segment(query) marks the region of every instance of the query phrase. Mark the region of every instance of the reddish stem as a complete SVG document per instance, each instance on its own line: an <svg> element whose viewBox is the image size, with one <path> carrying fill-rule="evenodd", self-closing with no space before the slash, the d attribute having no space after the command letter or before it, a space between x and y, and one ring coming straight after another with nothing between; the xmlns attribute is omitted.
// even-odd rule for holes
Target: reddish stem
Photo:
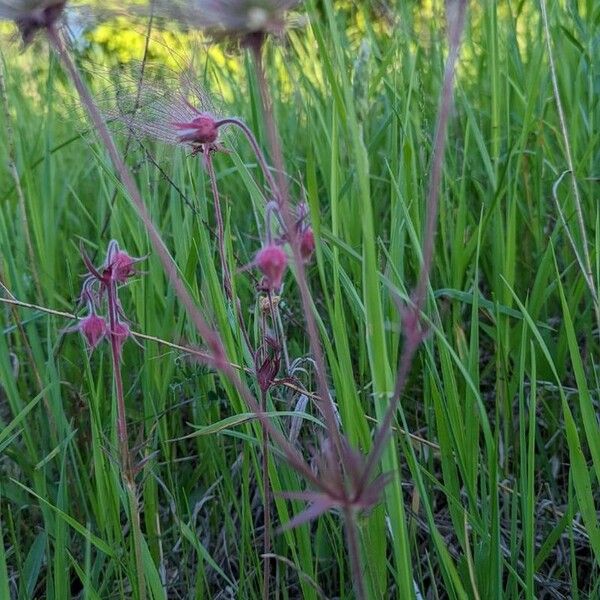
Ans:
<svg viewBox="0 0 600 600"><path fill-rule="evenodd" d="M352 575L357 600L366 600L367 597L364 583L364 579L362 575L362 568L360 558L360 552L358 540L358 534L354 510L351 508L344 508L346 540Z"/></svg>
<svg viewBox="0 0 600 600"><path fill-rule="evenodd" d="M145 600L146 596L146 588L141 547L142 537L134 469L128 442L128 434L121 369L121 357L123 340L119 340L116 332L119 324L117 286L115 281L110 280L106 283L109 320L109 337L111 348L113 378L117 403L117 424L122 476L127 490L135 556L140 599Z"/></svg>
<svg viewBox="0 0 600 600"><path fill-rule="evenodd" d="M115 334L119 322L118 317L118 305L116 284L113 280L107 283L107 294L109 325L109 338L111 349L113 377L117 403L117 424L120 453L122 466L126 479L131 480L131 459L128 444L128 435L126 417L126 412L121 371L121 343Z"/></svg>
<svg viewBox="0 0 600 600"><path fill-rule="evenodd" d="M265 177L273 194L277 194L278 188L269 167L265 157L252 131L241 119L235 118L225 118L216 123L217 127L228 124L238 127L243 133L251 146Z"/></svg>

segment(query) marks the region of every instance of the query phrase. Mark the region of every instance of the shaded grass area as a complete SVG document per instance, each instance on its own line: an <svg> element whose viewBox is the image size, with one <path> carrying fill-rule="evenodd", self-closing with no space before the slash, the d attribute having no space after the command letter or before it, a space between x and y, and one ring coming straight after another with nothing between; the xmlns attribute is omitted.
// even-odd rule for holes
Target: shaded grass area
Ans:
<svg viewBox="0 0 600 600"><path fill-rule="evenodd" d="M589 252L594 282L600 278L597 250L600 155L597 129L600 76L594 57L600 34L600 10L591 0L549 7L549 36L567 128L566 140L558 119L541 14L537 2L474 5L466 29L445 162L434 268L426 314L431 331L418 355L398 413L392 451L384 460L395 476L381 505L359 521L362 562L371 597L479 598L598 597L598 479L600 472L597 357L598 333L593 301L577 256ZM329 3L309 6L311 28L291 33L287 45L268 50L268 68L293 196L306 196L317 241L316 259L308 268L329 371L329 384L347 437L365 451L384 410L404 338L394 296L407 299L418 277L431 153L446 44L442 13L425 18L416 6L400 3L394 26L359 7L359 29ZM0 597L95 598L132 597L137 563L130 547L128 501L118 469L116 417L107 347L89 356L81 338L63 331L73 323L45 312L3 305L0 342L1 459L0 506L4 548L0 558ZM248 411L230 384L177 349L146 340L125 345L123 375L131 441L138 460L147 459L137 480L143 534L143 571L150 598L259 598L262 592L262 434L258 423L233 417ZM3 117L2 165L13 153L23 195L21 201L8 168L0 171L1 282L17 299L73 313L81 282L80 240L101 255L113 237L133 255L145 256L151 249L103 150L92 135L79 135L87 126L64 76L41 43L22 58L9 48L4 57L9 120ZM253 368L241 334L222 290L209 183L199 161L169 147L133 144L128 158L153 217L202 311L221 329L232 362ZM331 514L273 538L274 598L354 597L340 520ZM233 153L214 157L226 221L228 261L254 343L261 341L254 273L243 270L257 251L265 203L254 181L260 172L242 139L227 140ZM122 300L136 330L173 342L202 346L166 281L156 256L149 255L142 275L123 288ZM200 54L203 76L233 99L221 111L243 117L267 147L256 80L244 56L234 73ZM321 435L320 412L295 389L282 385L271 390L267 407L283 432L291 431L290 411L307 411L299 432L306 455ZM288 273L280 303L291 358L309 356L297 285ZM283 500L276 492L301 489L302 483L274 449L268 473L274 493L273 524L285 523L304 506ZM588 240L585 248L569 179L566 143L572 154ZM91 89L104 90L89 56L81 55ZM295 374L311 393L316 390L310 360ZM357 58L360 42L369 44L371 59Z"/></svg>

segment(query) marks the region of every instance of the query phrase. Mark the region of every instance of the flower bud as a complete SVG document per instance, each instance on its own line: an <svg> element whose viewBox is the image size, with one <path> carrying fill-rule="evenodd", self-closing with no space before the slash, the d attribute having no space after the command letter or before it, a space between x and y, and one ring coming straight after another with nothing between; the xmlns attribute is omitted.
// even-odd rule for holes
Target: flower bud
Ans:
<svg viewBox="0 0 600 600"><path fill-rule="evenodd" d="M137 261L127 254L126 252L119 250L114 255L110 263L107 268L110 270L110 276L112 280L120 283L124 283L131 277L135 275L135 271L134 266Z"/></svg>
<svg viewBox="0 0 600 600"><path fill-rule="evenodd" d="M257 254L255 260L256 265L263 274L265 287L271 290L278 290L281 286L282 280L287 264L287 257L283 249L279 245L271 244L262 248Z"/></svg>
<svg viewBox="0 0 600 600"><path fill-rule="evenodd" d="M178 130L178 137L180 142L187 142L195 144L210 144L215 142L218 137L218 128L216 120L208 113L201 113L190 121L186 122L174 123L175 128Z"/></svg>
<svg viewBox="0 0 600 600"><path fill-rule="evenodd" d="M107 327L106 322L103 318L93 313L90 314L90 315L80 321L78 328L86 340L88 346L93 350L103 338L105 336Z"/></svg>
<svg viewBox="0 0 600 600"><path fill-rule="evenodd" d="M304 262L309 262L311 259L315 249L315 245L314 234L312 228L308 227L300 234L300 253L302 258Z"/></svg>
<svg viewBox="0 0 600 600"><path fill-rule="evenodd" d="M115 325L111 332L112 337L115 341L120 354L122 347L129 336L131 332L129 326L124 322L119 321Z"/></svg>

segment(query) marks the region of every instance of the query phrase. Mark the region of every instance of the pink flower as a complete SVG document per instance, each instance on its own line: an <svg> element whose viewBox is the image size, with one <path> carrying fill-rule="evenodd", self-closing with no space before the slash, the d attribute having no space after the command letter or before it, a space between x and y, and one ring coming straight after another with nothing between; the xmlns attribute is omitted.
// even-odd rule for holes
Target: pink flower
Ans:
<svg viewBox="0 0 600 600"><path fill-rule="evenodd" d="M172 124L178 131L179 141L186 143L190 143L194 145L212 144L218 139L218 128L216 120L208 113L201 113L190 121L186 122L176 122Z"/></svg>
<svg viewBox="0 0 600 600"><path fill-rule="evenodd" d="M315 245L314 234L312 228L308 227L300 234L300 253L302 258L304 262L309 262L311 259L315 249Z"/></svg>
<svg viewBox="0 0 600 600"><path fill-rule="evenodd" d="M118 283L125 283L130 278L136 274L134 267L135 263L140 259L135 259L130 256L124 251L118 250L113 256L109 264L104 271L108 272L112 280Z"/></svg>
<svg viewBox="0 0 600 600"><path fill-rule="evenodd" d="M94 349L106 334L107 326L105 319L99 316L94 313L90 313L86 318L82 319L79 323L78 328L84 337L90 349Z"/></svg>
<svg viewBox="0 0 600 600"><path fill-rule="evenodd" d="M126 252L120 249L118 242L116 240L112 240L109 245L105 261L101 269L97 270L91 263L84 253L83 256L91 276L92 280L96 280L102 283L106 286L112 281L120 284L125 283L132 277L137 274L135 267L136 263L140 262L143 258L132 257Z"/></svg>
<svg viewBox="0 0 600 600"><path fill-rule="evenodd" d="M255 263L264 276L263 285L268 289L273 291L278 290L281 286L283 277L287 264L287 257L283 249L279 246L275 244L271 244L262 248L257 254L255 258Z"/></svg>

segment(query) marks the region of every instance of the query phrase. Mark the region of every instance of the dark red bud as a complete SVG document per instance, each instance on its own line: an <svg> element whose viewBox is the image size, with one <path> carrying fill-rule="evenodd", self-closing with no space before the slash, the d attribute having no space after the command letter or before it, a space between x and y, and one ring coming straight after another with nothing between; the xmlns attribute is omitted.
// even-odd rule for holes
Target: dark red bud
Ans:
<svg viewBox="0 0 600 600"><path fill-rule="evenodd" d="M312 228L308 227L301 233L300 246L300 253L302 258L305 262L309 262L311 259L315 249L315 245L314 234Z"/></svg>

